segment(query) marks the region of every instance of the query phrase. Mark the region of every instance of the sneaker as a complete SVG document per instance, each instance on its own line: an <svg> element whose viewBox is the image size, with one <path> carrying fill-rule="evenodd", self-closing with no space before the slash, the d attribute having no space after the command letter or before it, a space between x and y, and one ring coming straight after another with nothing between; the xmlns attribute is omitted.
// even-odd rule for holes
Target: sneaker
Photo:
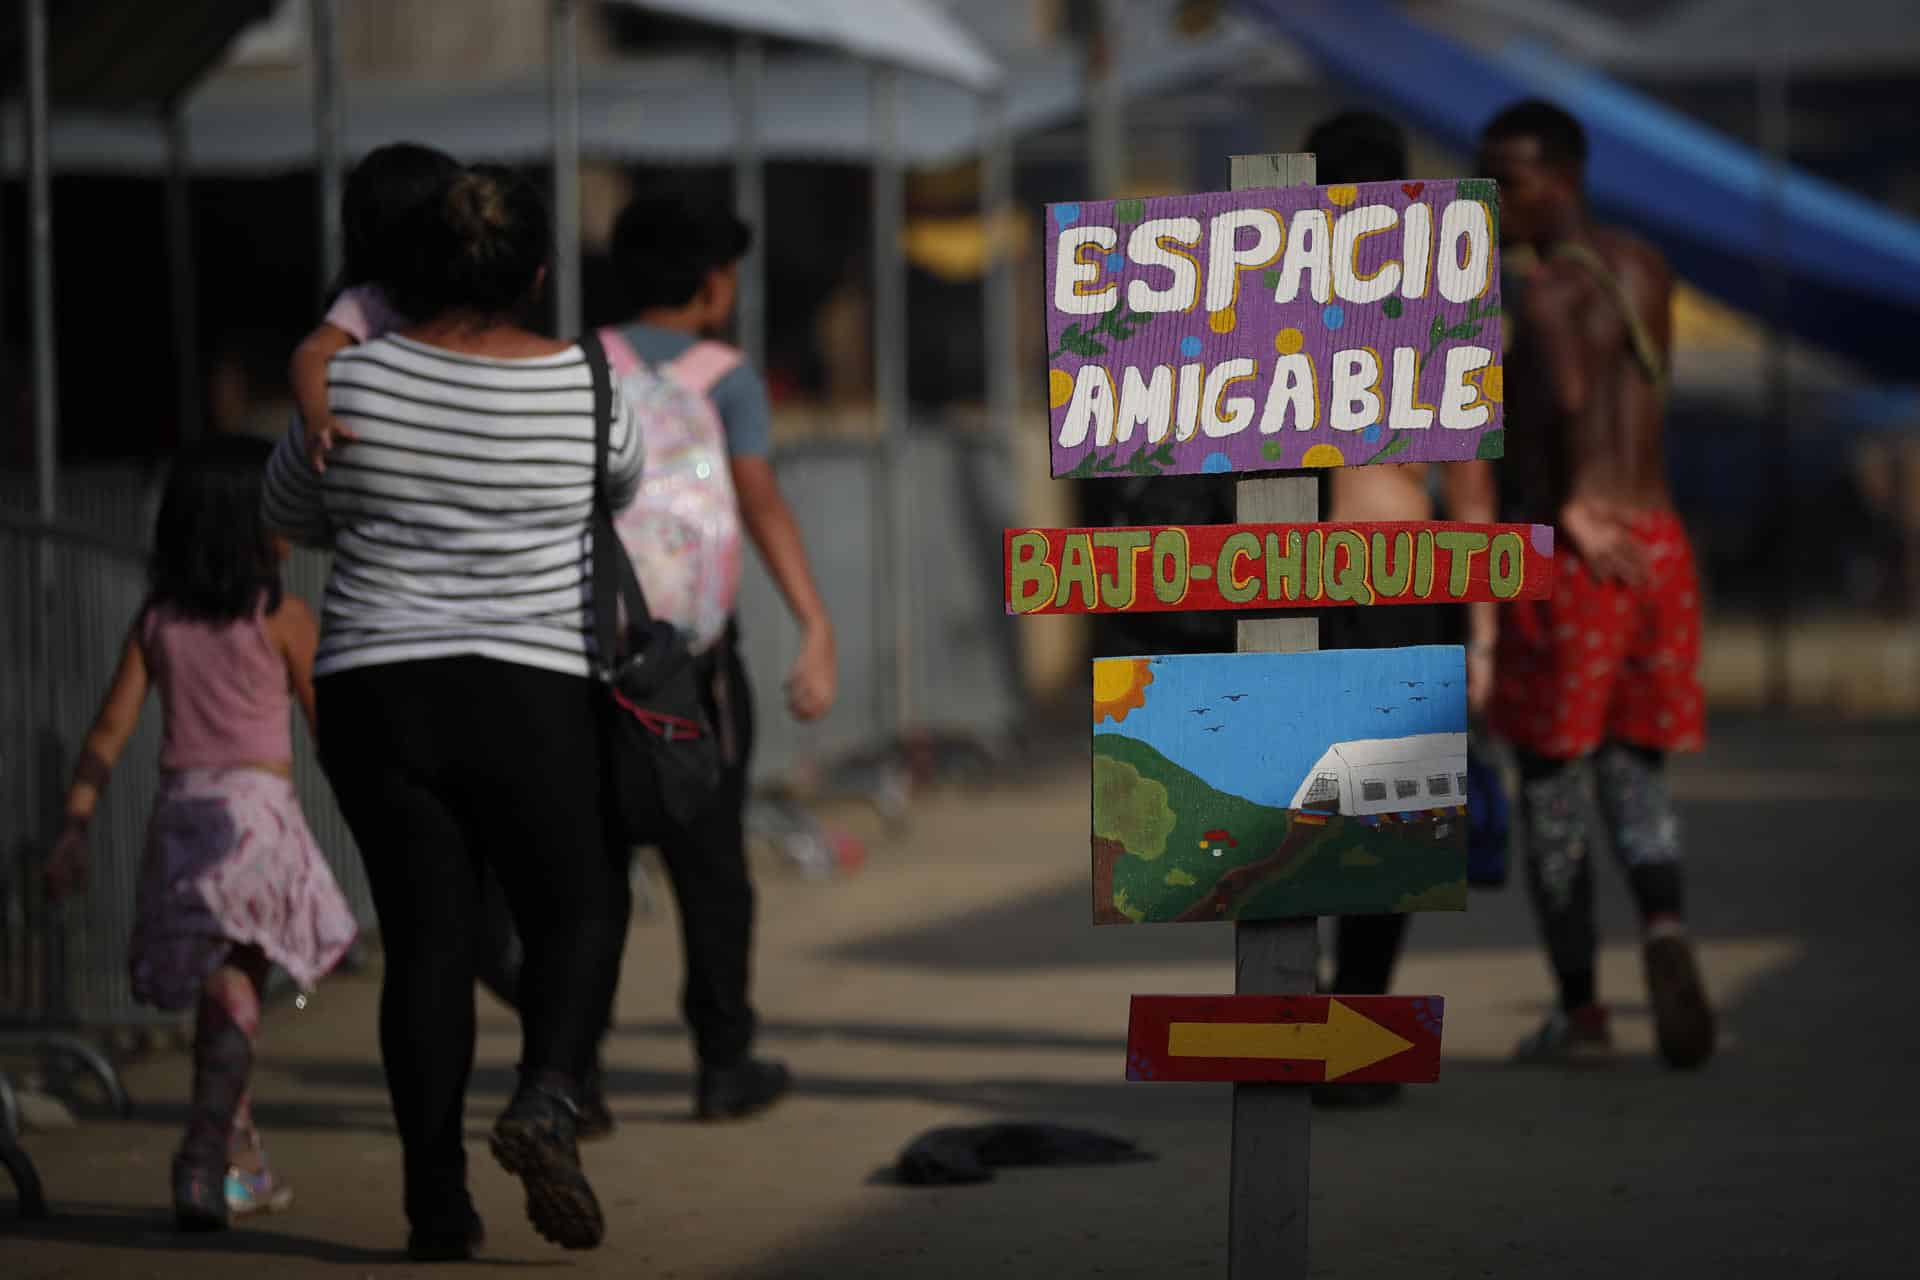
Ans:
<svg viewBox="0 0 1920 1280"><path fill-rule="evenodd" d="M224 1230L230 1225L229 1208L225 1193L223 1168L218 1165L204 1165L190 1162L183 1156L175 1155L172 1165L172 1199L176 1226L182 1231L201 1232Z"/></svg>
<svg viewBox="0 0 1920 1280"><path fill-rule="evenodd" d="M742 1118L769 1108L791 1089L791 1073L782 1061L749 1057L734 1066L723 1068L702 1067L699 1074L695 1103L696 1117L704 1121Z"/></svg>
<svg viewBox="0 0 1920 1280"><path fill-rule="evenodd" d="M247 1171L231 1165L226 1171L224 1192L230 1218L238 1218L257 1213L286 1211L294 1201L291 1186L277 1178L263 1160L260 1170Z"/></svg>
<svg viewBox="0 0 1920 1280"><path fill-rule="evenodd" d="M496 1160L508 1172L522 1181L529 1221L544 1238L567 1249L597 1248L604 1236L604 1221L599 1202L581 1167L577 1146L578 1105L570 1098L546 1087L523 1084L495 1126L489 1143Z"/></svg>
<svg viewBox="0 0 1920 1280"><path fill-rule="evenodd" d="M1689 941L1681 934L1668 934L1649 940L1643 948L1644 967L1659 1051L1669 1066L1679 1070L1698 1067L1713 1054L1716 1037L1715 1019L1707 999Z"/></svg>
<svg viewBox="0 0 1920 1280"><path fill-rule="evenodd" d="M580 1142L599 1140L611 1135L615 1128L615 1122L606 1099L603 1069L597 1060L581 1083L577 1110L576 1137Z"/></svg>
<svg viewBox="0 0 1920 1280"><path fill-rule="evenodd" d="M407 1259L418 1262L445 1262L470 1260L485 1242L484 1223L469 1202L464 1211L465 1223L450 1227L418 1226L410 1231L407 1244Z"/></svg>
<svg viewBox="0 0 1920 1280"><path fill-rule="evenodd" d="M1398 1101L1403 1092L1403 1085L1391 1082L1335 1083L1319 1083L1312 1086L1311 1100L1314 1106L1338 1108L1362 1108L1382 1106Z"/></svg>
<svg viewBox="0 0 1920 1280"><path fill-rule="evenodd" d="M1548 1017L1540 1028L1516 1045L1512 1061L1523 1064L1569 1064L1607 1060L1611 1056L1612 1044L1608 1016L1605 1007L1595 1004L1569 1012L1557 1010Z"/></svg>

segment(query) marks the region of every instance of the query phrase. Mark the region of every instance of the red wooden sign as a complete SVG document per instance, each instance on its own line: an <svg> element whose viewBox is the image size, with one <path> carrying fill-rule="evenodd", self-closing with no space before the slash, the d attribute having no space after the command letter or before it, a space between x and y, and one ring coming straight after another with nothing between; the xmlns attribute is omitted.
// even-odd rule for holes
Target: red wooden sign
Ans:
<svg viewBox="0 0 1920 1280"><path fill-rule="evenodd" d="M1267 995L1179 996L1132 996L1127 1059L1127 1080L1160 1082L1321 1083L1326 1081L1428 1083L1438 1079L1444 1002L1440 996L1289 996Z"/></svg>
<svg viewBox="0 0 1920 1280"><path fill-rule="evenodd" d="M1553 532L1550 526L1415 522L1256 524L1005 530L1003 545L1007 609L1014 614L1260 610L1347 605L1446 603L1542 598L1551 595Z"/></svg>

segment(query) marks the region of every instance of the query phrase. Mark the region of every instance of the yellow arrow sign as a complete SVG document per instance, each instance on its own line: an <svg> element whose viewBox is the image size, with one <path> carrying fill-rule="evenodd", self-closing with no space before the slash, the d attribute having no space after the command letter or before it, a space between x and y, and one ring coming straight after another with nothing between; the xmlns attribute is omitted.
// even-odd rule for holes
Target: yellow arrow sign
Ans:
<svg viewBox="0 0 1920 1280"><path fill-rule="evenodd" d="M1329 1001L1325 1023L1240 1023L1175 1021L1169 1024L1168 1055L1174 1057L1194 1057L1319 1061L1325 1064L1324 1079L1331 1080L1376 1064L1413 1047L1413 1043L1335 999Z"/></svg>

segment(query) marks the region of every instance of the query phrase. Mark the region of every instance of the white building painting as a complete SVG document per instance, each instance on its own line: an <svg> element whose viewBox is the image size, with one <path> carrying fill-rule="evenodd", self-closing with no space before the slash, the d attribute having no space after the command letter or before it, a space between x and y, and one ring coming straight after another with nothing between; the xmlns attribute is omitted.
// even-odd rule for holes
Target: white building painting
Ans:
<svg viewBox="0 0 1920 1280"><path fill-rule="evenodd" d="M1467 733L1461 732L1410 735L1401 738L1355 740L1331 746L1308 772L1289 805L1293 810L1316 810L1358 816L1456 809L1467 802Z"/></svg>

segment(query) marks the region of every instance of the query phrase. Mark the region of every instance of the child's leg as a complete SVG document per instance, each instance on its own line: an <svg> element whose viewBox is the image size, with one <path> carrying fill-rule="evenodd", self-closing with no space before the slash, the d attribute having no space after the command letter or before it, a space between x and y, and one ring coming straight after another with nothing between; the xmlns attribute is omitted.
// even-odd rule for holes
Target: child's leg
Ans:
<svg viewBox="0 0 1920 1280"><path fill-rule="evenodd" d="M235 948L228 960L207 979L200 1002L195 1035L193 1089L189 1118L180 1154L192 1164L205 1168L226 1166L238 1123L243 1122L251 1135L251 1119L247 1093L253 1062L253 1045L260 1019L260 979L264 979L265 961L256 950Z"/></svg>

